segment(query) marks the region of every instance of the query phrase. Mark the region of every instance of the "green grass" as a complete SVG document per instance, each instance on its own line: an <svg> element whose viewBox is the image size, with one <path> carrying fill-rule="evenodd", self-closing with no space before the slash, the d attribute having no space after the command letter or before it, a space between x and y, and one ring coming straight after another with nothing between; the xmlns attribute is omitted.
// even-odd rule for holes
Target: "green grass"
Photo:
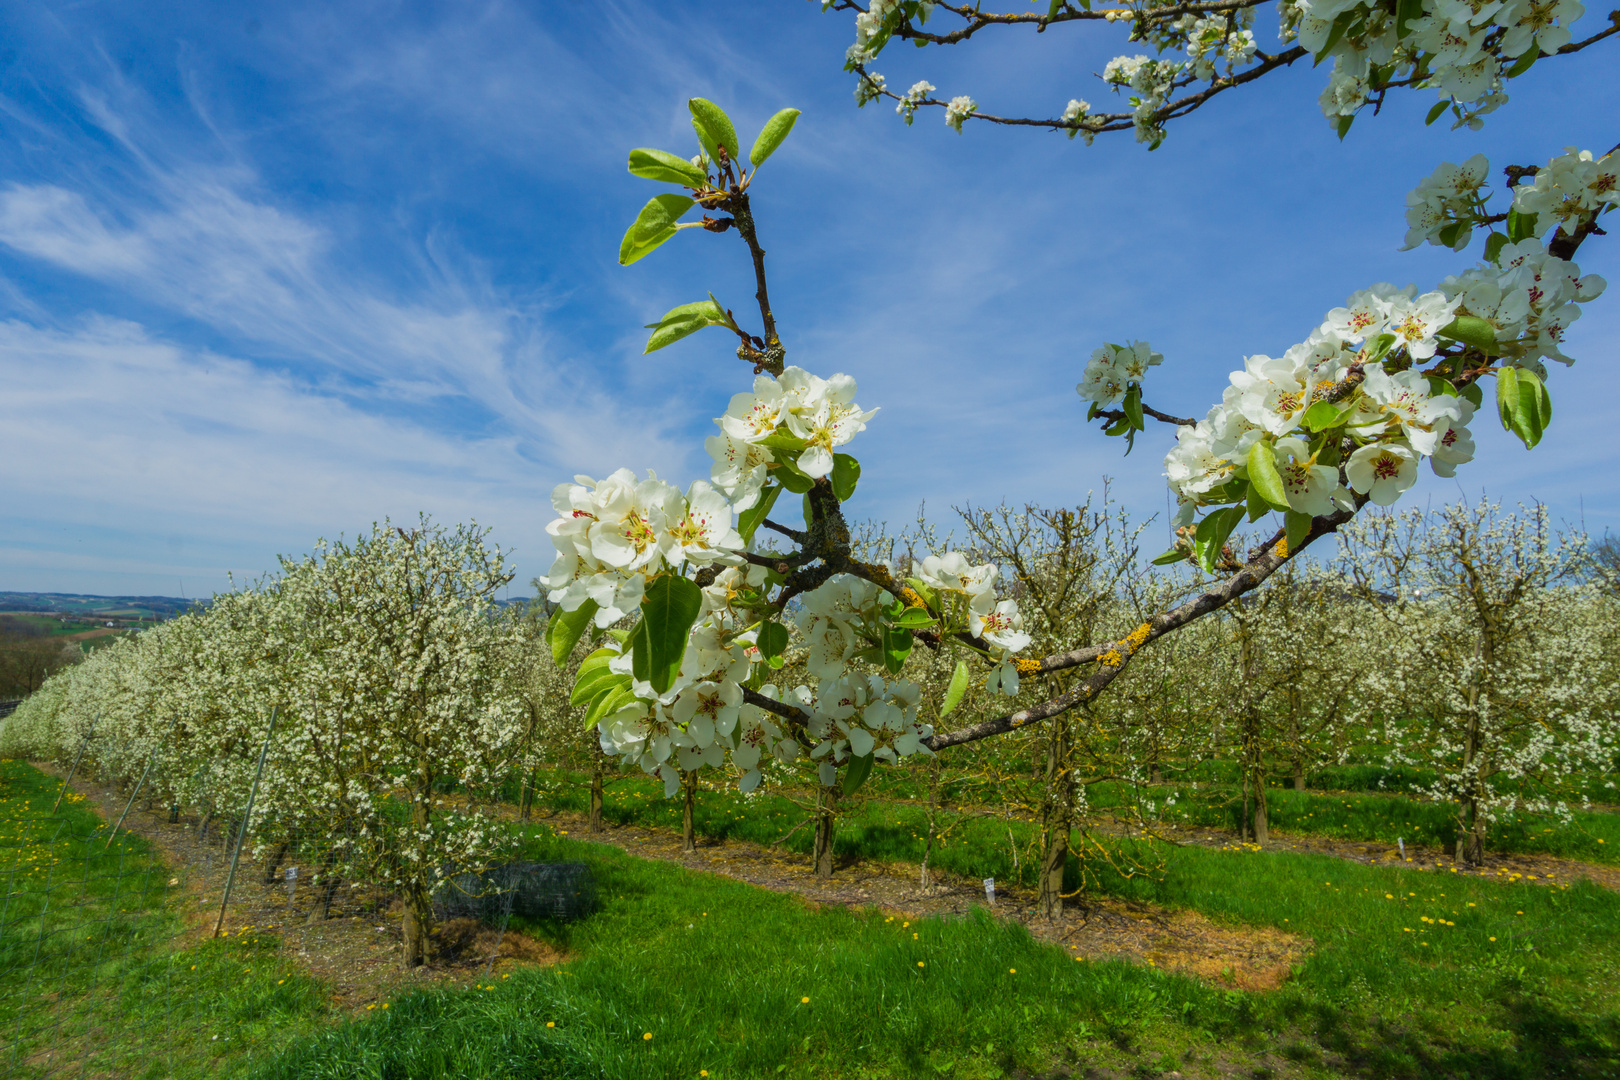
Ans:
<svg viewBox="0 0 1620 1080"><path fill-rule="evenodd" d="M813 910L790 897L632 857L605 846L548 836L539 828L527 844L530 858L589 861L599 879L604 909L578 924L535 928L578 958L557 968L526 970L470 989L407 994L387 1009L305 1040L262 1068L261 1080L471 1075L521 1077L808 1077L988 1077L1099 1063L1156 1076L1188 1055L1239 1062L1270 1052L1309 1062L1341 1061L1319 1075L1530 1077L1611 1075L1620 1065L1620 951L1612 930L1620 921L1620 897L1586 885L1552 889L1365 866L1322 857L1185 848L1143 854L1169 863L1165 880L1111 878L1104 886L1120 894L1310 935L1319 948L1280 992L1252 995L1118 962L1077 962L1012 925L981 917L904 923L875 911Z"/></svg>
<svg viewBox="0 0 1620 1080"><path fill-rule="evenodd" d="M285 1041L313 1028L325 1014L324 990L278 954L278 941L272 936L227 937L184 948L176 943L184 926L172 900L171 873L140 838L122 832L108 850L106 822L71 794L57 815L50 815L61 782L19 761L0 761L0 1014L0 1071L18 1069L21 1076L67 1068L88 1074L136 1077L198 1076L228 1071L251 1050Z"/></svg>

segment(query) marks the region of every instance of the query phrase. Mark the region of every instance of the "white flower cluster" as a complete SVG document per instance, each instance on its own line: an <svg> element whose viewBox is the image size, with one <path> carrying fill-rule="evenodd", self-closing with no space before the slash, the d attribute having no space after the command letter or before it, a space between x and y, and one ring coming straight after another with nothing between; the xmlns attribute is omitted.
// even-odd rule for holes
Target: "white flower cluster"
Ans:
<svg viewBox="0 0 1620 1080"><path fill-rule="evenodd" d="M1073 125L1068 130L1068 135L1071 140L1077 135L1082 135L1087 145L1091 145L1095 138L1095 132L1087 130L1080 126L1090 113L1091 104L1081 99L1070 99L1062 114L1062 119L1067 124Z"/></svg>
<svg viewBox="0 0 1620 1080"><path fill-rule="evenodd" d="M1534 215L1533 235L1539 238L1561 225L1566 233L1572 233L1582 219L1605 212L1620 204L1620 154L1611 153L1596 161L1592 152L1568 147L1565 154L1552 159L1546 167L1538 170L1532 182L1514 188L1513 208L1522 215Z"/></svg>
<svg viewBox="0 0 1620 1080"><path fill-rule="evenodd" d="M1435 332L1453 320L1459 301L1439 291L1418 295L1414 285L1400 290L1386 283L1350 296L1346 306L1334 309L1312 335L1277 358L1259 355L1246 358L1244 371L1233 373L1222 400L1197 425L1180 428L1177 446L1166 456L1166 475L1189 519L1194 505L1238 474L1256 440L1272 439L1289 508L1315 517L1349 505L1351 489L1387 506L1414 483L1419 459L1432 456L1437 472L1472 458L1472 443L1466 427L1474 406L1455 395L1433 393L1423 374L1409 370L1392 374L1379 365L1368 363L1360 388L1341 404L1350 409L1347 427L1362 444L1344 464L1348 490L1340 482L1338 469L1312 454L1298 427L1306 410L1333 389L1351 364L1361 359L1360 346L1389 334L1413 361L1433 357L1439 342Z"/></svg>
<svg viewBox="0 0 1620 1080"><path fill-rule="evenodd" d="M1417 76L1421 85L1435 88L1441 99L1455 102L1461 111L1458 126L1482 127L1481 116L1508 100L1502 90L1505 78L1527 69L1526 54L1552 54L1571 40L1569 26L1585 12L1577 0L1420 0L1420 14L1398 27L1395 12L1371 0L1285 0L1280 9L1283 39L1295 38L1313 54L1329 53L1336 61L1321 100L1323 112L1332 122L1355 113L1367 101L1373 70L1380 70L1380 82Z"/></svg>
<svg viewBox="0 0 1620 1080"><path fill-rule="evenodd" d="M1597 299L1607 287L1604 279L1596 274L1582 275L1578 264L1552 256L1539 240L1529 239L1502 247L1495 264L1484 263L1464 273L1446 278L1439 288L1457 305L1457 312L1481 318L1493 325L1507 363L1546 374L1538 359L1546 357L1567 365L1575 361L1560 350L1567 329L1582 314L1577 304Z"/></svg>
<svg viewBox="0 0 1620 1080"><path fill-rule="evenodd" d="M925 80L921 80L914 84L897 104L896 111L904 120L908 127L913 124L915 112L927 95L937 89L933 84Z"/></svg>
<svg viewBox="0 0 1620 1080"><path fill-rule="evenodd" d="M694 482L687 494L653 476L639 481L629 469L621 469L601 481L577 475L574 484L558 484L551 499L560 516L546 526L558 554L548 576L550 601L572 611L588 599L597 603L596 625L606 627L639 607L647 581L686 562L700 564L735 561L735 553L745 546L732 524L732 507L727 497L703 481Z"/></svg>
<svg viewBox="0 0 1620 1080"><path fill-rule="evenodd" d="M1485 214L1480 193L1488 178L1489 162L1484 154L1476 154L1461 165L1444 161L1408 195L1406 217L1409 228L1402 250L1410 250L1425 242L1462 251L1471 240L1473 227ZM1451 233L1449 242L1442 234Z"/></svg>
<svg viewBox="0 0 1620 1080"><path fill-rule="evenodd" d="M1137 141L1158 144L1164 137L1163 127L1152 118L1169 97L1174 81L1184 70L1185 64L1138 55L1133 57L1121 56L1109 61L1104 70L1103 80L1114 87L1127 87L1135 92L1129 99L1134 109L1134 124Z"/></svg>
<svg viewBox="0 0 1620 1080"><path fill-rule="evenodd" d="M1224 63L1228 75L1251 61L1258 49L1251 28L1253 21L1253 8L1243 8L1231 23L1225 13L1215 17L1182 16L1175 25L1184 42L1189 65L1187 70L1198 80L1213 80L1218 75L1217 65Z"/></svg>
<svg viewBox="0 0 1620 1080"><path fill-rule="evenodd" d="M834 449L847 443L862 430L877 410L864 411L853 402L857 382L843 373L826 380L790 365L779 378L764 373L756 377L752 392L734 395L725 415L715 420L722 433L708 438L704 444L714 461L710 479L739 512L754 505L772 467L790 467L812 479L828 476L834 468Z"/></svg>
<svg viewBox="0 0 1620 1080"><path fill-rule="evenodd" d="M1094 402L1099 408L1110 408L1122 402L1131 386L1140 386L1148 368L1163 363L1163 355L1153 351L1146 341L1136 341L1124 346L1106 345L1094 351L1075 390L1083 399Z"/></svg>
<svg viewBox="0 0 1620 1080"><path fill-rule="evenodd" d="M967 117L977 111L978 105L972 98L965 95L959 95L951 99L947 106L945 114L945 124L960 134L964 122Z"/></svg>

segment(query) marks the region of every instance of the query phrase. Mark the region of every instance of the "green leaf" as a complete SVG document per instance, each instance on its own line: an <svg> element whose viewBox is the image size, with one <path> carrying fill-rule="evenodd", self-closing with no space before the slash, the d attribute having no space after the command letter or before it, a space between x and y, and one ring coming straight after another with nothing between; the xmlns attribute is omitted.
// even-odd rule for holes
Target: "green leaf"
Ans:
<svg viewBox="0 0 1620 1080"><path fill-rule="evenodd" d="M1510 209L1506 223L1508 242L1517 243L1533 236L1538 216L1534 214L1522 214L1516 210Z"/></svg>
<svg viewBox="0 0 1620 1080"><path fill-rule="evenodd" d="M812 525L814 519L813 514L813 506L806 493L802 498L802 519L807 529Z"/></svg>
<svg viewBox="0 0 1620 1080"><path fill-rule="evenodd" d="M1202 501L1206 504L1213 505L1241 501L1246 497L1249 485L1248 481L1240 477L1234 477L1223 484L1205 493Z"/></svg>
<svg viewBox="0 0 1620 1080"><path fill-rule="evenodd" d="M969 668L964 660L958 660L948 687L939 713L942 718L950 714L958 706L968 689L970 678Z"/></svg>
<svg viewBox="0 0 1620 1080"><path fill-rule="evenodd" d="M548 623L545 638L551 649L554 661L558 665L564 664L577 642L591 622L598 608L596 601L588 599L572 612L565 612L560 608L553 613Z"/></svg>
<svg viewBox="0 0 1620 1080"><path fill-rule="evenodd" d="M897 627L901 627L909 629L922 629L934 625L937 621L926 609L915 607L909 607L904 609L892 619L892 624Z"/></svg>
<svg viewBox="0 0 1620 1080"><path fill-rule="evenodd" d="M570 697L570 705L580 704L594 697L603 688L597 683L616 674L609 667L610 662L620 654L610 648L594 652L581 666L576 676L574 689Z"/></svg>
<svg viewBox="0 0 1620 1080"><path fill-rule="evenodd" d="M939 612L939 598L934 589L917 577L907 577L906 583L924 602L931 612Z"/></svg>
<svg viewBox="0 0 1620 1080"><path fill-rule="evenodd" d="M1431 396L1457 396L1458 392L1455 386L1446 378L1438 375L1425 373L1425 378L1428 384Z"/></svg>
<svg viewBox="0 0 1620 1080"><path fill-rule="evenodd" d="M1473 316L1459 316L1450 323L1436 331L1438 336L1457 341L1477 349L1489 355L1497 355L1500 351L1494 326L1486 320Z"/></svg>
<svg viewBox="0 0 1620 1080"><path fill-rule="evenodd" d="M632 150L629 156L629 171L636 176L662 182L673 183L692 188L707 187L707 176L703 168L680 156L663 150L643 148Z"/></svg>
<svg viewBox="0 0 1620 1080"><path fill-rule="evenodd" d="M871 772L874 758L873 754L862 757L851 757L842 780L842 793L845 797L854 795L866 781Z"/></svg>
<svg viewBox="0 0 1620 1080"><path fill-rule="evenodd" d="M1122 409L1134 430L1145 430L1142 411L1141 390L1139 385L1132 385L1128 390L1122 402Z"/></svg>
<svg viewBox="0 0 1620 1080"><path fill-rule="evenodd" d="M1551 405L1550 398L1540 378L1528 370L1512 368L1504 368L1497 372L1497 383L1499 415L1505 428L1520 437L1528 449L1538 444L1551 418Z"/></svg>
<svg viewBox="0 0 1620 1080"><path fill-rule="evenodd" d="M814 481L800 470L792 459L779 458L775 469L771 470L771 476L790 492L802 494L807 493L814 485Z"/></svg>
<svg viewBox="0 0 1620 1080"><path fill-rule="evenodd" d="M658 694L667 692L679 672L686 649L690 631L702 610L702 589L694 582L671 572L654 579L646 588L641 605L643 632L637 643L646 645L649 673L647 680Z"/></svg>
<svg viewBox="0 0 1620 1080"><path fill-rule="evenodd" d="M1541 49L1534 43L1520 56L1516 62L1505 74L1505 78L1515 78L1524 74L1537 60Z"/></svg>
<svg viewBox="0 0 1620 1080"><path fill-rule="evenodd" d="M1508 235L1493 231L1488 235L1485 247L1485 259L1493 263L1497 262L1502 248L1510 242Z"/></svg>
<svg viewBox="0 0 1620 1080"><path fill-rule="evenodd" d="M635 700L636 697L627 680L625 682L605 689L594 699L587 710L583 726L586 731L595 727L602 719Z"/></svg>
<svg viewBox="0 0 1620 1080"><path fill-rule="evenodd" d="M745 542L750 541L759 526L765 519L783 489L780 485L771 485L764 488L754 505L740 513L737 528Z"/></svg>
<svg viewBox="0 0 1620 1080"><path fill-rule="evenodd" d="M1396 27L1398 39L1403 40L1413 31L1408 22L1421 18L1423 14L1422 7L1422 0L1397 0L1396 9Z"/></svg>
<svg viewBox="0 0 1620 1080"><path fill-rule="evenodd" d="M1244 517L1245 511L1243 506L1232 506L1211 513L1201 521L1195 533L1194 548L1199 564L1209 573L1215 573L1217 561L1228 538L1235 527Z"/></svg>
<svg viewBox="0 0 1620 1080"><path fill-rule="evenodd" d="M695 202L689 197L671 194L661 194L649 200L625 234L620 246L619 259L620 265L631 265L660 246L676 233L675 223Z"/></svg>
<svg viewBox="0 0 1620 1080"><path fill-rule="evenodd" d="M913 647L914 641L912 631L905 628L887 628L883 628L884 667L893 675L899 674Z"/></svg>
<svg viewBox="0 0 1620 1080"><path fill-rule="evenodd" d="M789 632L785 626L776 621L767 621L761 624L757 637L758 646L762 655L772 668L781 668L784 663L784 653L789 643Z"/></svg>
<svg viewBox="0 0 1620 1080"><path fill-rule="evenodd" d="M648 325L654 331L644 349L644 355L663 347L708 326L715 325L730 327L734 324L718 303L712 298L682 305L666 313L658 323Z"/></svg>
<svg viewBox="0 0 1620 1080"><path fill-rule="evenodd" d="M728 116L720 107L705 99L691 98L688 103L695 127L706 149L722 145L733 162L741 162L740 148L733 124ZM717 157L711 150L711 157Z"/></svg>
<svg viewBox="0 0 1620 1080"><path fill-rule="evenodd" d="M1275 452L1271 444L1263 440L1258 440L1252 446L1247 456L1247 470L1252 492L1257 490L1263 499L1278 509L1286 511L1289 507L1285 489L1277 465Z"/></svg>
<svg viewBox="0 0 1620 1080"><path fill-rule="evenodd" d="M852 497L855 492L861 473L861 467L859 461L849 454L839 453L834 455L834 464L831 476L831 482L834 494L842 503Z"/></svg>
<svg viewBox="0 0 1620 1080"><path fill-rule="evenodd" d="M1477 381L1462 388L1459 392L1459 396L1473 404L1476 409L1482 406L1483 398L1483 391Z"/></svg>
<svg viewBox="0 0 1620 1080"><path fill-rule="evenodd" d="M1366 344L1362 362L1366 364L1379 362L1387 355L1398 340L1395 334L1384 333L1376 336Z"/></svg>
<svg viewBox="0 0 1620 1080"><path fill-rule="evenodd" d="M651 657L646 630L645 618L638 620L630 632L630 636L625 646L632 656L632 674L636 680L649 681L652 673L650 661Z"/></svg>
<svg viewBox="0 0 1620 1080"><path fill-rule="evenodd" d="M1337 137L1341 142L1345 139L1355 120L1355 114L1340 115L1335 122L1335 128Z"/></svg>
<svg viewBox="0 0 1620 1080"><path fill-rule="evenodd" d="M1304 541L1311 531L1313 520L1309 514L1290 510L1285 516L1285 532L1287 547L1290 554L1298 550L1300 544Z"/></svg>
<svg viewBox="0 0 1620 1080"><path fill-rule="evenodd" d="M1424 122L1426 126L1432 125L1447 109L1451 104L1449 100L1443 100L1436 103L1429 111Z"/></svg>
<svg viewBox="0 0 1620 1080"><path fill-rule="evenodd" d="M1049 19L1053 18L1057 15L1063 4L1064 0L1051 0L1047 17Z"/></svg>
<svg viewBox="0 0 1620 1080"><path fill-rule="evenodd" d="M1455 248L1457 238L1463 228L1467 227L1471 223L1458 220L1449 223L1442 227L1438 233L1437 238L1443 246Z"/></svg>
<svg viewBox="0 0 1620 1080"><path fill-rule="evenodd" d="M1258 487L1251 484L1245 506L1248 523L1252 523L1269 514L1274 508L1260 493Z"/></svg>
<svg viewBox="0 0 1620 1080"><path fill-rule="evenodd" d="M794 454L801 452L810 445L808 441L785 431L775 431L759 441L757 444L774 451L783 451Z"/></svg>
<svg viewBox="0 0 1620 1080"><path fill-rule="evenodd" d="M1188 553L1178 548L1173 548L1151 560L1152 565L1172 565L1186 560Z"/></svg>
<svg viewBox="0 0 1620 1080"><path fill-rule="evenodd" d="M793 128L800 114L800 110L790 108L781 110L771 117L760 131L749 153L749 159L756 169L776 151Z"/></svg>
<svg viewBox="0 0 1620 1080"><path fill-rule="evenodd" d="M1337 426L1345 412L1338 403L1323 400L1316 402L1309 407L1300 418L1300 424L1310 431L1319 432Z"/></svg>

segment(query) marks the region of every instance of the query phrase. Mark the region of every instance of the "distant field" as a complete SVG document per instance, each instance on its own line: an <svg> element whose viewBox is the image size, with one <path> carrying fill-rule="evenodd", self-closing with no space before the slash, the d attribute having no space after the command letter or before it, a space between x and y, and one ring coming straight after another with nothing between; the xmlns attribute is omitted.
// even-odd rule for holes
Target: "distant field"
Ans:
<svg viewBox="0 0 1620 1080"><path fill-rule="evenodd" d="M156 596L102 596L79 594L12 592L0 591L0 613L64 614L81 617L98 617L160 619L172 618L205 601L196 601L183 598Z"/></svg>

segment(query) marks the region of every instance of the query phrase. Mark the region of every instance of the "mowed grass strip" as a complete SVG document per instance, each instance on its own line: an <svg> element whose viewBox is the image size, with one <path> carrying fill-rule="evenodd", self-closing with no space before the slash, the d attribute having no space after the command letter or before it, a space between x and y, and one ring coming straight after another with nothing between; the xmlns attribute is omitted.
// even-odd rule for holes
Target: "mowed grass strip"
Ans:
<svg viewBox="0 0 1620 1080"><path fill-rule="evenodd" d="M279 955L279 941L273 936L248 932L185 947L172 875L142 838L122 831L108 848L107 823L80 797L69 793L56 816L50 815L62 782L20 761L0 760L0 1033L0 1070L137 1077L201 1076L227 1072L254 1047L274 1045L312 1029L326 1016L325 990Z"/></svg>
<svg viewBox="0 0 1620 1080"><path fill-rule="evenodd" d="M877 911L813 910L796 899L538 831L527 848L529 858L588 861L599 877L604 909L576 925L531 927L578 958L557 968L517 970L459 990L408 994L381 1011L303 1042L261 1071L268 1078L452 1076L765 1077L995 1076L1097 1062L1124 1069L1198 1059L1265 1068L1266 1055L1283 1055L1314 1075L1529 1077L1606 1075L1620 1067L1620 958L1612 928L1620 923L1620 897L1586 884L1550 888L1506 884L1288 853L1155 848L1138 854L1166 865L1163 880L1140 876L1104 881L1110 892L1202 911L1224 921L1274 926L1314 938L1318 950L1278 992L1252 995L1120 962L1083 962L987 916L916 921Z"/></svg>

